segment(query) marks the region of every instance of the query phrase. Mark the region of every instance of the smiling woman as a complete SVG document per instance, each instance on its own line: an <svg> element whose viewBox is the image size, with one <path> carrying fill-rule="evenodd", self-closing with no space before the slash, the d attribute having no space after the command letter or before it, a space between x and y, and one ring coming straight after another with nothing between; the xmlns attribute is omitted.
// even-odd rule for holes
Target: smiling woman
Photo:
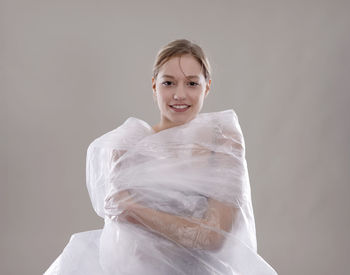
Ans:
<svg viewBox="0 0 350 275"><path fill-rule="evenodd" d="M105 220L104 229L74 234L59 258L53 264L45 274L95 274L138 274L153 275L176 274L269 275L277 274L272 267L257 254L255 224L251 199L249 178L245 156L245 143L236 113L231 109L218 112L200 113L211 84L209 63L201 48L188 40L180 39L171 42L159 52L154 67L152 81L153 96L159 106L160 122L152 127L141 119L130 117L122 125L94 140L88 148L86 169L87 185L94 209Z"/></svg>
<svg viewBox="0 0 350 275"><path fill-rule="evenodd" d="M186 40L177 40L164 47L159 53L154 65L152 81L153 96L158 105L161 115L160 122L153 127L158 131L188 122L196 116L202 108L205 97L208 95L211 83L210 74L210 66L208 61L204 54L203 50L197 45Z"/></svg>

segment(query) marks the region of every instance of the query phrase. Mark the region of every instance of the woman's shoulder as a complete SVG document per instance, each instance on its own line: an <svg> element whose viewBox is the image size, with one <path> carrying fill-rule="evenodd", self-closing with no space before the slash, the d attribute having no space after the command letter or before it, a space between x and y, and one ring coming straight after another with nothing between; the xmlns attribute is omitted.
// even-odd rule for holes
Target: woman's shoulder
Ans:
<svg viewBox="0 0 350 275"><path fill-rule="evenodd" d="M235 110L233 109L225 109L227 110L211 112L204 113L200 113L198 116L199 119L213 121L236 121L238 120L238 117Z"/></svg>
<svg viewBox="0 0 350 275"><path fill-rule="evenodd" d="M150 126L145 122L137 118L133 117L129 117L119 126L107 132L96 138L90 143L89 147L129 147L136 143L136 142L150 133L154 129L150 130L151 126Z"/></svg>
<svg viewBox="0 0 350 275"><path fill-rule="evenodd" d="M199 114L198 119L198 121L202 124L210 126L214 126L215 129L222 130L226 130L230 129L237 128L238 122L238 117L234 109L228 109L226 110L213 112L203 113Z"/></svg>

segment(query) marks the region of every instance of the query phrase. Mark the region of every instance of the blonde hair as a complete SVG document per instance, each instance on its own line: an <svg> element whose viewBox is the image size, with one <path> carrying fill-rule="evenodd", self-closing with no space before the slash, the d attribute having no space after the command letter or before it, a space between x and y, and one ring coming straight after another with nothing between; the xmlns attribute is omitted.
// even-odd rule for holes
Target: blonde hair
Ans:
<svg viewBox="0 0 350 275"><path fill-rule="evenodd" d="M200 46L186 39L179 39L172 41L166 45L161 48L158 52L156 59L153 66L153 76L156 80L160 69L163 64L173 57L181 56L187 54L191 55L198 61L201 66L207 84L210 78L211 80L211 68L208 60L204 53L204 52Z"/></svg>

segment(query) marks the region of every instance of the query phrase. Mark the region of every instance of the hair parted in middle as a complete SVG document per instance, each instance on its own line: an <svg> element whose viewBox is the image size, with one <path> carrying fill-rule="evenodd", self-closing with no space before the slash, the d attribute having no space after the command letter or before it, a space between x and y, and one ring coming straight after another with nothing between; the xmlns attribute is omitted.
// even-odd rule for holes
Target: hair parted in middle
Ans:
<svg viewBox="0 0 350 275"><path fill-rule="evenodd" d="M156 80L160 69L162 65L166 63L167 61L173 57L181 56L187 54L191 55L198 61L201 66L207 84L211 78L211 67L207 57L204 53L203 49L197 44L186 39L178 39L173 41L172 41L166 45L161 48L158 53L155 61L153 67L153 76Z"/></svg>

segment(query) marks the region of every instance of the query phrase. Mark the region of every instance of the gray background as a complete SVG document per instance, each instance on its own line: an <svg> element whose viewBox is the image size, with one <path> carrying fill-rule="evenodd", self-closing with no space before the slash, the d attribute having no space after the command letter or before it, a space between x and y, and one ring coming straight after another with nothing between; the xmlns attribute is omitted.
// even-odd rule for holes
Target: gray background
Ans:
<svg viewBox="0 0 350 275"><path fill-rule="evenodd" d="M104 221L93 212L85 184L85 159L87 146L95 138L117 127L131 116L140 118L153 125L158 122L159 112L152 99L151 78L152 65L158 49L173 39L184 38L190 39L202 46L206 52L213 68L211 91L204 104L203 112L218 111L233 108L237 113L246 140L248 164L256 222L259 254L281 274L346 274L349 249L349 171L350 141L349 104L350 38L349 1L208 1L106 1L97 0L23 1L0 1L1 104L0 108L1 134L1 229L0 274L42 274L62 250L73 233L101 228Z"/></svg>

